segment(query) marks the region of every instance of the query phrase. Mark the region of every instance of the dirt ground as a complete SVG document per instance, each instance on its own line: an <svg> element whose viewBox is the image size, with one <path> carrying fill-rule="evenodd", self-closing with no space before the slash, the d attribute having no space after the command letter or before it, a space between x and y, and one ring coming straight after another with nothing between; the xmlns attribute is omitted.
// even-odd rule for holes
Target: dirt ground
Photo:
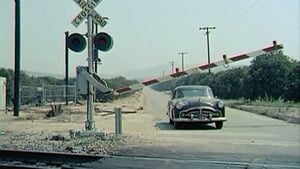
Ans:
<svg viewBox="0 0 300 169"><path fill-rule="evenodd" d="M104 131L107 136L105 139L97 138L70 139L70 130L80 131L84 131L87 112L86 104L80 105L71 104L67 106L63 104L62 108L63 112L59 115L55 117L47 118L46 115L51 109L50 105L39 107L33 107L20 111L20 116L16 117L11 114L14 112L0 112L0 147L3 148L27 150L50 151L63 151L96 154L112 154L112 147L125 141L127 137L143 135L154 130L152 116L144 112L143 107L143 94L138 92L126 98L116 100L110 103L94 103L94 118L96 127L96 131ZM114 108L119 106L122 110L122 129L124 137L122 139L115 137L115 121ZM96 146L98 150L94 150ZM57 137L59 139L52 139ZM92 144L94 141L95 145Z"/></svg>
<svg viewBox="0 0 300 169"><path fill-rule="evenodd" d="M115 147L122 145L123 143L127 146L138 144L151 144L155 142L162 142L155 136L158 130L155 126L157 119L152 115L144 110L144 97L142 93L138 92L126 98L115 100L109 103L94 103L94 118L96 127L96 131L103 131L107 134L105 138L94 137L80 138L70 138L70 130L81 131L85 131L85 123L87 115L87 108L85 103L82 105L76 104L62 105L63 112L59 115L55 117L47 118L46 114L51 110L51 106L34 107L22 109L19 117L13 116L13 112L0 112L0 148L23 150L52 151L106 155L110 155L115 153ZM284 114L290 114L293 116L286 121L292 121L300 117L299 109L288 108L290 109L277 108L271 109L265 108L261 109L255 106L249 107L241 106L235 108L253 112L254 107L260 114L269 115L268 113L277 114ZM116 137L114 133L115 131L115 121L114 108L119 106L122 110L122 137Z"/></svg>

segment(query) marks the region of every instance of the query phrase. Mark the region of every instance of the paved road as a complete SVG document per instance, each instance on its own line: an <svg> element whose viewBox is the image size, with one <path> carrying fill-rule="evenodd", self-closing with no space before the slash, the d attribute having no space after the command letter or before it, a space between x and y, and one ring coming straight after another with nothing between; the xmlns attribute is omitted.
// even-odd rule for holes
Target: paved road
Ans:
<svg viewBox="0 0 300 169"><path fill-rule="evenodd" d="M167 94L156 92L147 88L144 89L145 97L145 110L154 116L154 124L156 131L153 137L156 142L148 145L135 145L128 147L122 147L118 155L112 158L107 158L103 160L83 166L84 167L123 168L300 168L300 125L293 124L243 111L227 108L226 111L228 120L224 125L223 130L216 130L213 125L200 125L186 126L188 129L176 130L169 124L165 114L166 110L166 104L169 97Z"/></svg>

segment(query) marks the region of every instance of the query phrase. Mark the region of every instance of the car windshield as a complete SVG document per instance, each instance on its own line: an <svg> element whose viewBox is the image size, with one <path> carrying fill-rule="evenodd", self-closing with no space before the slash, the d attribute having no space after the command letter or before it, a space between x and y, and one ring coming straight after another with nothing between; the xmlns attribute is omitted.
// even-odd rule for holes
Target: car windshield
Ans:
<svg viewBox="0 0 300 169"><path fill-rule="evenodd" d="M213 96L212 92L209 92L207 88L200 88L196 89L182 89L177 91L177 93L176 98L189 97L204 97L213 98Z"/></svg>

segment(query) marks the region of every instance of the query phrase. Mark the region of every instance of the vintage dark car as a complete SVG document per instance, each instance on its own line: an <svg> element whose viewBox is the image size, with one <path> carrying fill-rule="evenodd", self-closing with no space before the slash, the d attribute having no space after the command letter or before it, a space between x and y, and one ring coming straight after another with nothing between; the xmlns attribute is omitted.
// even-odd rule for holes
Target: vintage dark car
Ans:
<svg viewBox="0 0 300 169"><path fill-rule="evenodd" d="M171 124L173 124L175 128L179 128L182 123L215 123L216 129L221 129L223 126L223 122L226 121L225 112L225 105L223 101L215 98L212 91L210 87L206 86L194 85L188 86L180 86L174 89L172 93L171 99L168 103L168 110L167 114L169 118Z"/></svg>

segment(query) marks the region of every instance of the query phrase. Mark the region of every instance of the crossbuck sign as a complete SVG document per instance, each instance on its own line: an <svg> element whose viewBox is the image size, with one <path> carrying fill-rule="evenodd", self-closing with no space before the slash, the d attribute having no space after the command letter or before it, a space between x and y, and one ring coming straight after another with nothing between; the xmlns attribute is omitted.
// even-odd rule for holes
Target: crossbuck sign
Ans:
<svg viewBox="0 0 300 169"><path fill-rule="evenodd" d="M71 23L76 27L77 27L87 18L90 13L92 17L96 24L98 24L103 27L107 24L107 20L106 20L99 14L94 10L95 8L102 0L91 0L89 4L84 0L72 0L75 2L82 8L82 11L73 19Z"/></svg>

